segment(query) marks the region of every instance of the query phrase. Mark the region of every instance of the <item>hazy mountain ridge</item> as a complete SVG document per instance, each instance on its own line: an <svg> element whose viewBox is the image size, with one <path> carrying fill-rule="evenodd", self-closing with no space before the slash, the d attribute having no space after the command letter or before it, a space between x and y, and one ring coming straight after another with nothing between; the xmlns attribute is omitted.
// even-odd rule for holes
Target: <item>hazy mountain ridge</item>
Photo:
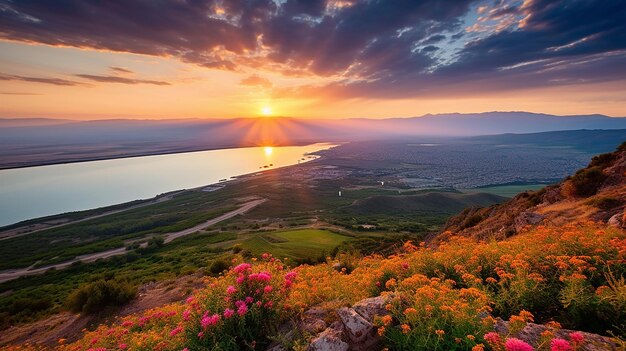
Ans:
<svg viewBox="0 0 626 351"><path fill-rule="evenodd" d="M328 119L256 118L193 120L138 120L126 119L83 121L47 120L35 119L18 126L16 120L0 120L0 168L6 168L123 157L224 148L266 145L298 145L319 142L338 142L405 137L458 137L512 133L534 133L561 130L596 129L626 129L626 118L616 118L599 115L577 116L557 116L519 112L490 112L478 114L427 115L422 117L382 119Z"/></svg>

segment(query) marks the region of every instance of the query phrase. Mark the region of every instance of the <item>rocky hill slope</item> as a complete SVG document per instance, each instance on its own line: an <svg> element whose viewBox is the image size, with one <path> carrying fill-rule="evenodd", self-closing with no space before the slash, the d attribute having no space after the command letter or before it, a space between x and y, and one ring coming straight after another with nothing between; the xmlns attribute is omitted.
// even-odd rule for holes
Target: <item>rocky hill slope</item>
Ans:
<svg viewBox="0 0 626 351"><path fill-rule="evenodd" d="M559 225L575 221L590 220L622 228L626 227L626 143L623 143L615 152L599 155L593 158L589 165L561 182L538 191L521 193L508 202L484 208L471 208L450 219L442 236L461 235L481 239L502 239L516 234L528 225L546 224Z"/></svg>

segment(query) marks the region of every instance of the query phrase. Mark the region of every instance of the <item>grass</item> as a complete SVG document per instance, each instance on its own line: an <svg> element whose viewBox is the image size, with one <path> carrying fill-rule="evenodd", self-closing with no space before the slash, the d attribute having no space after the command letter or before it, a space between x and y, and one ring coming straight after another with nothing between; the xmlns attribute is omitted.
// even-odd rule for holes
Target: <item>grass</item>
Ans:
<svg viewBox="0 0 626 351"><path fill-rule="evenodd" d="M243 248L249 250L252 254L257 256L265 252L270 253L277 257L287 257L291 259L314 259L325 253L328 253L336 247L352 239L350 237L332 232L328 230L316 229L298 229L300 230L283 231L259 234L253 236L242 243Z"/></svg>
<svg viewBox="0 0 626 351"><path fill-rule="evenodd" d="M518 194L528 190L535 191L543 188L548 184L524 184L522 185L504 185L484 187L479 188L467 189L461 189L459 190L465 193L477 193L477 192L493 194L500 196L511 198Z"/></svg>
<svg viewBox="0 0 626 351"><path fill-rule="evenodd" d="M0 270L12 268L26 267L36 263L38 266L66 261L77 256L106 250L123 246L125 240L140 238L150 234L160 234L182 230L216 217L235 208L232 200L218 203L202 192L190 191L177 196L172 200L86 221L5 240L0 244Z"/></svg>

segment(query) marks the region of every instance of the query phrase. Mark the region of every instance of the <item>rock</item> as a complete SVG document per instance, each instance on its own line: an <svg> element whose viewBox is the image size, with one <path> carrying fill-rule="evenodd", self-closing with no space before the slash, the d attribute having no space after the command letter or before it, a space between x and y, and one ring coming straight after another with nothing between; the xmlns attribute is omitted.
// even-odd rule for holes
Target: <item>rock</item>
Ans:
<svg viewBox="0 0 626 351"><path fill-rule="evenodd" d="M316 320L312 320L305 322L302 326L302 330L310 334L316 334L321 332L327 328L327 324L323 320L317 319Z"/></svg>
<svg viewBox="0 0 626 351"><path fill-rule="evenodd" d="M309 346L309 351L346 351L349 349L349 345L341 339L342 335L341 331L336 330L334 329L328 328L325 330L312 340Z"/></svg>
<svg viewBox="0 0 626 351"><path fill-rule="evenodd" d="M619 213L617 214L616 214L611 217L610 218L607 223L608 225L613 227L620 228L623 226L622 219L622 218L624 215L620 213Z"/></svg>
<svg viewBox="0 0 626 351"><path fill-rule="evenodd" d="M306 311L303 315L301 324L300 329L310 334L316 334L321 332L327 328L327 324L324 319L328 316L331 311L320 307L316 307Z"/></svg>
<svg viewBox="0 0 626 351"><path fill-rule="evenodd" d="M338 310L337 312L345 328L346 333L352 342L356 343L360 343L366 340L370 335L374 329L374 327L371 322L370 322L365 319L353 309L344 307Z"/></svg>
<svg viewBox="0 0 626 351"><path fill-rule="evenodd" d="M372 322L375 316L382 316L388 314L388 311L384 307L392 300L392 295L377 296L379 297L368 298L360 301L355 304L352 308L367 321Z"/></svg>
<svg viewBox="0 0 626 351"><path fill-rule="evenodd" d="M266 351L287 351L287 349L283 346L279 344L278 345L274 345L269 347Z"/></svg>
<svg viewBox="0 0 626 351"><path fill-rule="evenodd" d="M514 223L515 230L518 232L528 225L533 225L537 224L543 220L544 216L534 212L525 211L515 218Z"/></svg>
<svg viewBox="0 0 626 351"><path fill-rule="evenodd" d="M595 334L584 332L579 332L584 336L585 340L583 344L576 350L583 351L618 351L617 345L611 338ZM537 345L540 338L541 333L548 329L546 326L533 323L528 323L525 328L514 336L532 345ZM494 330L501 335L509 335L509 322L497 318ZM570 340L569 334L574 330L559 329L554 331L555 337L562 338L566 340Z"/></svg>

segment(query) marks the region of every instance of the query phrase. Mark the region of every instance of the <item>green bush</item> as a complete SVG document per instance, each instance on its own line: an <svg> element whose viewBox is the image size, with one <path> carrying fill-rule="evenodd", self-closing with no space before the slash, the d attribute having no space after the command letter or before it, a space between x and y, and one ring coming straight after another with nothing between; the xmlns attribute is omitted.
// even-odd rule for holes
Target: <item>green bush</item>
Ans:
<svg viewBox="0 0 626 351"><path fill-rule="evenodd" d="M579 196L590 196L595 194L598 190L606 178L606 175L602 172L602 168L598 166L592 167L580 170L573 176L571 178L572 185L574 186L575 194Z"/></svg>
<svg viewBox="0 0 626 351"><path fill-rule="evenodd" d="M217 275L223 272L229 268L229 264L225 261L220 259L216 260L214 260L209 267L209 272L214 275Z"/></svg>
<svg viewBox="0 0 626 351"><path fill-rule="evenodd" d="M462 226L462 229L473 227L482 221L483 217L479 214L474 214L466 219Z"/></svg>
<svg viewBox="0 0 626 351"><path fill-rule="evenodd" d="M73 312L80 312L90 314L102 311L107 307L116 306L120 306L132 300L136 295L137 290L136 287L126 282L122 282L115 280L106 280L102 279L82 286L70 294L67 299L66 304L68 309Z"/></svg>

